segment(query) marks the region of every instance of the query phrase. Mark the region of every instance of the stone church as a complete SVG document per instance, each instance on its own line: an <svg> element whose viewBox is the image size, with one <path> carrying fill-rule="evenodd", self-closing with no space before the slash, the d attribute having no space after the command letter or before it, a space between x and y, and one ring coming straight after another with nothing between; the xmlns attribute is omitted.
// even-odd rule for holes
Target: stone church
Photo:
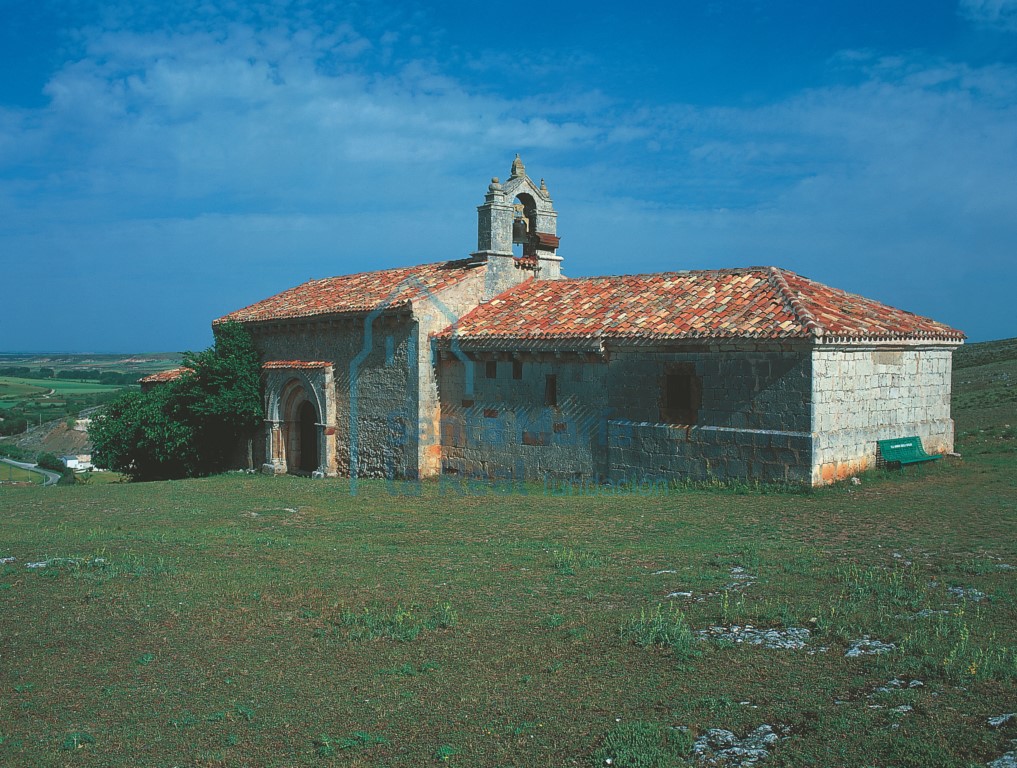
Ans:
<svg viewBox="0 0 1017 768"><path fill-rule="evenodd" d="M470 478L609 482L709 478L822 485L874 466L879 439L919 435L930 454L952 451L951 355L965 336L944 324L829 287L775 266L578 278L563 276L555 209L545 182L533 183L517 155L507 182L492 179L478 213L478 244L471 256L451 261L312 280L216 320L242 322L250 331L263 360L266 419L263 438L255 441L254 460L265 472L408 479L450 475Z"/></svg>

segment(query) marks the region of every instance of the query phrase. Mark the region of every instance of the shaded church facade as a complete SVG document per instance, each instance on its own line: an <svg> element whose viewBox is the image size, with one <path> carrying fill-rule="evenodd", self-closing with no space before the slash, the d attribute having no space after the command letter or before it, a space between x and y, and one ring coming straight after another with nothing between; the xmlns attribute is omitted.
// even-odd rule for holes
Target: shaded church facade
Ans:
<svg viewBox="0 0 1017 768"><path fill-rule="evenodd" d="M954 447L950 405L952 352L965 337L946 325L817 283L776 266L582 278L563 276L555 209L545 182L534 183L518 156L505 183L493 178L478 211L478 249L463 259L309 281L214 321L237 321L249 328L262 359L266 422L253 459L265 472L406 479L450 476L492 479L637 480L706 479L827 484L875 465L877 440L918 434L928 452L945 453Z"/></svg>

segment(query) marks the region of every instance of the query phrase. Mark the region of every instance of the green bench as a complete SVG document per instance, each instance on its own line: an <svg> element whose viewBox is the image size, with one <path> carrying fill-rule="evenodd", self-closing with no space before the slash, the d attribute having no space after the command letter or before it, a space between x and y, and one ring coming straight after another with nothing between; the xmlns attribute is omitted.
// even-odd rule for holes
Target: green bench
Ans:
<svg viewBox="0 0 1017 768"><path fill-rule="evenodd" d="M920 437L909 437L877 441L879 450L879 458L884 464L898 463L902 465L924 462L939 459L940 455L930 455L925 452Z"/></svg>

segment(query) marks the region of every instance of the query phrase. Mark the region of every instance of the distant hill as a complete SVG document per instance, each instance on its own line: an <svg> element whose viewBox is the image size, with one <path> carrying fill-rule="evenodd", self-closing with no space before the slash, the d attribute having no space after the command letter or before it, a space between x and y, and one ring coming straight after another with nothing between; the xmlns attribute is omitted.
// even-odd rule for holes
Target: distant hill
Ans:
<svg viewBox="0 0 1017 768"><path fill-rule="evenodd" d="M953 367L952 414L956 424L958 445L965 450L971 449L971 441L1002 440L1010 447L1014 439L1013 427L1017 424L1017 339L1005 339L965 345L955 351ZM999 450L1000 444L992 443L992 450Z"/></svg>
<svg viewBox="0 0 1017 768"><path fill-rule="evenodd" d="M954 370L1017 359L1017 337L999 340L966 344L958 348L953 355L953 366Z"/></svg>

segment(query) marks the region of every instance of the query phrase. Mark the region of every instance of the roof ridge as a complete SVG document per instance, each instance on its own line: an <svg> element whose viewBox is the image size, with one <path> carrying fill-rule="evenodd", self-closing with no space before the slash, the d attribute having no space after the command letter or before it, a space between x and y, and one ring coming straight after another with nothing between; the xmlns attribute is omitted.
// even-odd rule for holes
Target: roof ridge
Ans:
<svg viewBox="0 0 1017 768"><path fill-rule="evenodd" d="M655 278L673 276L679 277L686 276L697 276L711 274L746 274L756 272L764 272L772 267L756 266L740 267L682 270L672 270L653 272L631 273L612 275L597 275L566 277L560 278L561 283L567 281L571 282L595 280L617 280L639 278Z"/></svg>
<svg viewBox="0 0 1017 768"><path fill-rule="evenodd" d="M414 272L424 270L428 268L445 268L452 269L467 268L470 259L452 259L442 261L402 266L396 266L345 274L335 275L318 278L311 278L303 283L293 287L296 288L311 283L316 283L354 278L398 272Z"/></svg>
<svg viewBox="0 0 1017 768"><path fill-rule="evenodd" d="M825 330L814 315L807 309L802 301L793 291L785 278L782 270L777 267L771 266L767 268L769 280L781 298L790 308L806 331L817 338L824 336Z"/></svg>

